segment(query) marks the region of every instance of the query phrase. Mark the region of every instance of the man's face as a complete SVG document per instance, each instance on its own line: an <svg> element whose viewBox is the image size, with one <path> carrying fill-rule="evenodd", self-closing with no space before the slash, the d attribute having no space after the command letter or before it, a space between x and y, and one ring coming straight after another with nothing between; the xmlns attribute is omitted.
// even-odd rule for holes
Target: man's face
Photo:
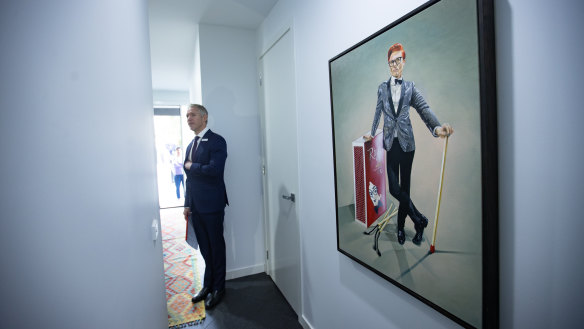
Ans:
<svg viewBox="0 0 584 329"><path fill-rule="evenodd" d="M196 133L198 133L203 130L206 126L206 115L202 117L201 113L198 108L192 107L187 111L186 117L187 115L187 122L191 130L192 130Z"/></svg>
<svg viewBox="0 0 584 329"><path fill-rule="evenodd" d="M405 65L405 61L402 56L402 52L400 51L395 51L391 53L388 63L390 63L389 64L391 75L395 78L401 78L403 69Z"/></svg>

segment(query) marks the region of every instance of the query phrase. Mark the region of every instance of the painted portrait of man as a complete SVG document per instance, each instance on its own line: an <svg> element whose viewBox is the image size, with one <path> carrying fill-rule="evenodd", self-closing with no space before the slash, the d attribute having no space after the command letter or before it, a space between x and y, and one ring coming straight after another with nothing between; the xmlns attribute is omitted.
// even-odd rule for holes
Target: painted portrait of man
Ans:
<svg viewBox="0 0 584 329"><path fill-rule="evenodd" d="M480 327L482 322L482 231L480 86L476 8L475 2L444 0L396 25L330 61L331 93L335 155L338 244L339 250L391 281L408 289L474 326ZM373 236L362 233L368 229L355 220L355 167L351 145L355 139L369 140L379 129L383 130L383 147L386 165L386 200L378 201L392 204L397 211L380 232L375 252ZM444 140L448 136L448 160L445 164L439 223L436 229L436 252L429 253L436 213L438 191L445 145Z"/></svg>

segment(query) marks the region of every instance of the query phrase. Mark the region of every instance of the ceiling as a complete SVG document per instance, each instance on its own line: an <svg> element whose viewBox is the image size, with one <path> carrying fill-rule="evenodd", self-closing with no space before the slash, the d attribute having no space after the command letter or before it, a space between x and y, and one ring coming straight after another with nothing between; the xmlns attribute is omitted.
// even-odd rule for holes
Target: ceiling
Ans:
<svg viewBox="0 0 584 329"><path fill-rule="evenodd" d="M152 80L153 90L166 90L183 91L188 90L193 69L195 45L199 23L225 26L244 29L256 30L278 0L149 0L149 14Z"/></svg>

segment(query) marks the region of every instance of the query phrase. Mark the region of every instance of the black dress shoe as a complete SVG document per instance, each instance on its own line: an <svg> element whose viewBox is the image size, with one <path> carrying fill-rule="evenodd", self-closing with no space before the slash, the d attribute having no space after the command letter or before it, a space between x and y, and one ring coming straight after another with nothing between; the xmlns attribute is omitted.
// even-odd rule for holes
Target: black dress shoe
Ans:
<svg viewBox="0 0 584 329"><path fill-rule="evenodd" d="M416 233L413 239L412 240L413 243L417 245L420 245L423 239L423 234L424 228L423 226L421 227L416 226Z"/></svg>
<svg viewBox="0 0 584 329"><path fill-rule="evenodd" d="M429 221L428 221L427 217L420 213L419 218L420 219L420 223L423 227L423 228L427 227Z"/></svg>
<svg viewBox="0 0 584 329"><path fill-rule="evenodd" d="M209 287L203 287L192 299L192 303L196 303L206 299L207 295L211 292Z"/></svg>
<svg viewBox="0 0 584 329"><path fill-rule="evenodd" d="M405 243L405 234L403 228L400 229L399 228L397 232L398 242L401 246L402 245Z"/></svg>
<svg viewBox="0 0 584 329"><path fill-rule="evenodd" d="M225 293L225 288L220 291L216 290L208 295L205 301L205 305L206 309L211 309L215 307L221 300L224 297Z"/></svg>

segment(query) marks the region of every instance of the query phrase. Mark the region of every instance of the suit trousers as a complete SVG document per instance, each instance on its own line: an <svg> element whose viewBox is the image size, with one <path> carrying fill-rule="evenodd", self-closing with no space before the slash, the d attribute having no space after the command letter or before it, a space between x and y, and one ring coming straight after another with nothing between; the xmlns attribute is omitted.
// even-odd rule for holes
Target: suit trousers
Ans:
<svg viewBox="0 0 584 329"><path fill-rule="evenodd" d="M404 229L406 215L410 217L416 226L420 225L421 221L421 216L410 197L411 170L415 151L408 152L404 152L401 147L397 138L394 138L393 143L390 149L386 154L388 182L390 194L399 201L397 225L398 223L398 229Z"/></svg>
<svg viewBox="0 0 584 329"><path fill-rule="evenodd" d="M203 286L211 289L211 291L219 290L223 290L225 286L226 262L226 253L225 242L223 233L224 221L224 211L209 213L199 213L193 208L191 214L191 219L202 256L205 262L205 271L204 275Z"/></svg>

